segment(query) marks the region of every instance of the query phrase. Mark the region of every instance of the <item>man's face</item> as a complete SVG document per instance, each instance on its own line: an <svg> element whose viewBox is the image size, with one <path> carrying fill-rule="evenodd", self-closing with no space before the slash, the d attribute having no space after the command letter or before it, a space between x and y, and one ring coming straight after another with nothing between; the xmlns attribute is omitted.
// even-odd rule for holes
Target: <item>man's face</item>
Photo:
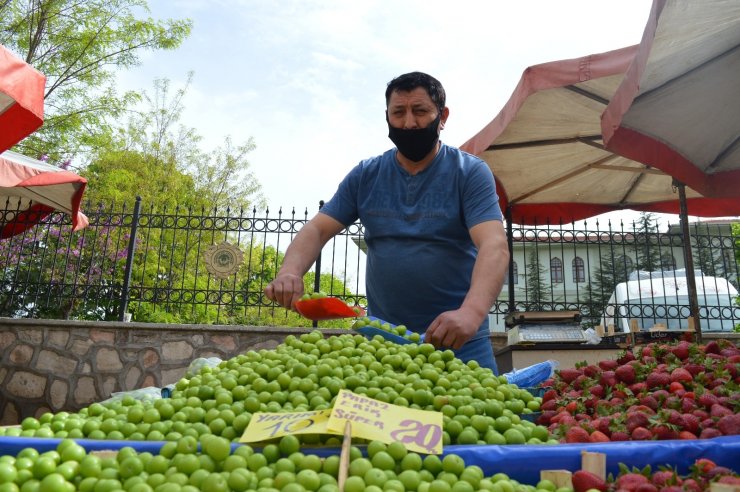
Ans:
<svg viewBox="0 0 740 492"><path fill-rule="evenodd" d="M439 110L425 89L418 87L410 91L395 91L391 93L387 110L389 124L395 128L408 129L416 129L428 127L437 117ZM446 115L443 112L440 130L446 119Z"/></svg>

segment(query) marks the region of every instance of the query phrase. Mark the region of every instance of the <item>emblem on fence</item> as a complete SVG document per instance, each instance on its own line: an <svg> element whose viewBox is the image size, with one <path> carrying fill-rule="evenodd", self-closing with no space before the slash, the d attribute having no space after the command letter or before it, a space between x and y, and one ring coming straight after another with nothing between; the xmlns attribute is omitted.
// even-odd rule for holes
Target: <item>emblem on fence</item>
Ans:
<svg viewBox="0 0 740 492"><path fill-rule="evenodd" d="M218 278L224 279L236 272L241 264L243 259L243 253L239 248L226 242L210 246L204 253L206 268L210 274Z"/></svg>

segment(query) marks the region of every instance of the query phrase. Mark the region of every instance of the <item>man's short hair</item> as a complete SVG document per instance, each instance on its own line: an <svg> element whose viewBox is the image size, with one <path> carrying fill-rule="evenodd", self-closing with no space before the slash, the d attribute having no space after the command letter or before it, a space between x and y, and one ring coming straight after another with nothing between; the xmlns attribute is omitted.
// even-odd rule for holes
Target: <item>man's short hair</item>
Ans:
<svg viewBox="0 0 740 492"><path fill-rule="evenodd" d="M424 88L427 92L440 111L444 109L446 101L446 96L445 91L441 83L433 77L427 74L420 72L412 72L398 76L389 82L385 93L386 103L386 107L388 106L391 94L395 91L402 91L407 92L419 87Z"/></svg>

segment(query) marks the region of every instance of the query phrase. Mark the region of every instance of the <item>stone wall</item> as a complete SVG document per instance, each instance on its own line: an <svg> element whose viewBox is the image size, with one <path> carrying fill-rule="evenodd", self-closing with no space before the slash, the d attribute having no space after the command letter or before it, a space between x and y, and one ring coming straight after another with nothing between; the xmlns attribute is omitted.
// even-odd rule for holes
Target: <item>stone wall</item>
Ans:
<svg viewBox="0 0 740 492"><path fill-rule="evenodd" d="M0 425L18 424L26 416L38 416L47 411L76 411L94 402L108 399L112 393L148 387L162 387L180 380L192 360L199 357L216 357L227 359L245 351L274 348L289 334L307 333L311 329L210 325L184 325L15 319L0 318ZM492 335L494 350L505 345L505 337ZM322 330L327 335L346 333L346 330Z"/></svg>

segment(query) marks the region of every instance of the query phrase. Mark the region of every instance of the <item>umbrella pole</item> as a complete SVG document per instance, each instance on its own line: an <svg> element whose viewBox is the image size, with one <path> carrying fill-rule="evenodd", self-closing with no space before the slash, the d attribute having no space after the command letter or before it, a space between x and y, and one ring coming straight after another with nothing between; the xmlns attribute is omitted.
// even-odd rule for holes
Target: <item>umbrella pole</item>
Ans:
<svg viewBox="0 0 740 492"><path fill-rule="evenodd" d="M690 316L693 320L697 343L702 343L696 284L694 270L693 256L691 246L688 219L688 215L685 188L685 184L679 181L674 179L673 184L678 190L679 195L680 213L680 219L683 241L684 258L687 275L687 284L689 296Z"/></svg>
<svg viewBox="0 0 740 492"><path fill-rule="evenodd" d="M508 312L515 312L515 301L514 278L514 273L513 266L514 262L513 241L512 211L510 205L507 205L505 211L505 215L507 227L507 244L509 252L509 265L507 274L508 276L508 297L509 305Z"/></svg>

